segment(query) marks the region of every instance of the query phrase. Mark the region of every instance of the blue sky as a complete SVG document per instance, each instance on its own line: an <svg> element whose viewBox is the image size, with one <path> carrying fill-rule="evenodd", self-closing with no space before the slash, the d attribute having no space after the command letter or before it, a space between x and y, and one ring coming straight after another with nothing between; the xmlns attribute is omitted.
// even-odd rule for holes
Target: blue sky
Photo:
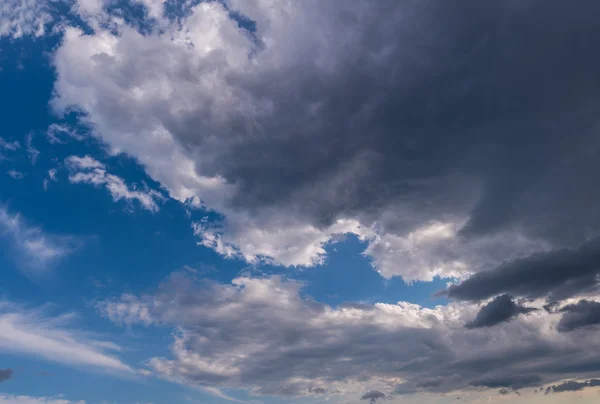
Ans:
<svg viewBox="0 0 600 404"><path fill-rule="evenodd" d="M531 0L529 10L491 2L485 7L470 1L455 9L436 2L271 3L266 1L58 0L10 0L0 7L0 310L0 403L128 403L435 402L594 402L600 369L594 358L600 347L595 339L600 309L596 262L599 226L593 182L597 161L594 67L600 65L587 51L596 29L585 6L559 11L556 5ZM540 12L546 25L514 31L501 15L526 25ZM546 94L550 75L566 78ZM563 57L573 61L569 68L555 62ZM540 74L541 66L552 66L553 74ZM533 44L546 43L543 53Z"/></svg>

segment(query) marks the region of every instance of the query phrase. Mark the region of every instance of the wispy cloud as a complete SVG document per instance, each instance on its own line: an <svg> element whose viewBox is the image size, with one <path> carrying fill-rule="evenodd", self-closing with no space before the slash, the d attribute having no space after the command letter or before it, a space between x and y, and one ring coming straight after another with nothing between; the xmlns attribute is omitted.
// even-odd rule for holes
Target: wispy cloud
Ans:
<svg viewBox="0 0 600 404"><path fill-rule="evenodd" d="M0 404L85 404L86 402L82 400L78 401L72 401L58 397L41 397L23 396L0 394Z"/></svg>
<svg viewBox="0 0 600 404"><path fill-rule="evenodd" d="M32 164L35 164L40 154L39 150L33 146L33 136L34 135L30 134L26 137L26 150L28 154Z"/></svg>
<svg viewBox="0 0 600 404"><path fill-rule="evenodd" d="M55 168L51 168L53 169L48 170L48 177L44 179L43 183L43 187L45 191L47 191L50 183L52 181L57 181L57 169Z"/></svg>
<svg viewBox="0 0 600 404"><path fill-rule="evenodd" d="M85 369L129 373L135 372L113 354L121 350L119 346L111 342L91 338L89 333L68 326L77 318L73 312L54 316L49 314L47 308L35 309L29 309L13 303L0 301L0 347L0 351L11 352L30 355L63 364L80 367Z"/></svg>
<svg viewBox="0 0 600 404"><path fill-rule="evenodd" d="M4 138L0 137L0 148L3 149L13 151L14 151L21 147L18 141L6 141Z"/></svg>
<svg viewBox="0 0 600 404"><path fill-rule="evenodd" d="M141 204L143 208L152 212L157 212L159 208L154 199L162 199L162 197L158 192L151 190L142 190L132 189L126 185L123 179L115 175L107 173L106 168L103 164L89 156L80 157L76 156L70 156L65 161L66 165L70 172L69 179L70 183L87 183L98 187L103 185L109 191L114 201L124 200L129 201L137 200Z"/></svg>
<svg viewBox="0 0 600 404"><path fill-rule="evenodd" d="M6 173L14 179L23 179L25 176L25 174L16 170L12 169Z"/></svg>
<svg viewBox="0 0 600 404"><path fill-rule="evenodd" d="M41 228L27 224L23 219L19 213L12 214L4 207L0 205L0 234L5 237L11 248L15 259L20 267L30 273L40 273L45 271L46 269L74 251L79 246L80 242L72 236L64 236L45 233Z"/></svg>

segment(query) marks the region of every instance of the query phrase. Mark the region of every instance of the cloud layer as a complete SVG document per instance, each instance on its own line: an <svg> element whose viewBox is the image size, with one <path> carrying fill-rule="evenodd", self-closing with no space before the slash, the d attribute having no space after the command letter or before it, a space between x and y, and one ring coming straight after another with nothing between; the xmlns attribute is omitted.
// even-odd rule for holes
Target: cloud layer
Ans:
<svg viewBox="0 0 600 404"><path fill-rule="evenodd" d="M99 311L118 324L169 327L175 329L171 358L151 358L147 364L156 375L186 384L249 389L255 394L303 395L322 394L362 394L366 391L378 390L388 394L405 394L421 392L448 392L461 389L486 388L521 388L538 386L567 377L581 377L600 370L597 354L600 348L593 332L563 333L556 329L561 315L538 310L492 327L469 329L463 325L473 317L477 326L489 325L490 321L476 318L477 305L453 303L429 309L405 302L390 304L326 306L301 295L302 284L276 276L261 278L239 277L229 285L191 278L184 273L174 273L155 293L142 296L124 295L119 299L106 301L98 305Z"/></svg>

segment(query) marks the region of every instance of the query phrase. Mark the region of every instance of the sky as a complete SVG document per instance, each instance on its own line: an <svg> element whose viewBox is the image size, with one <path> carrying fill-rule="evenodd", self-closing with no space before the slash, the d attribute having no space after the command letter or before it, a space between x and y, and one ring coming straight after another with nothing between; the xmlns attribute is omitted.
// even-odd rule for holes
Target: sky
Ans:
<svg viewBox="0 0 600 404"><path fill-rule="evenodd" d="M588 0L568 4L559 0L355 0L349 1L281 0L3 0L0 9L0 404L215 404L543 403L596 403L600 395L600 193L596 184L600 167L600 57L598 53L600 2Z"/></svg>

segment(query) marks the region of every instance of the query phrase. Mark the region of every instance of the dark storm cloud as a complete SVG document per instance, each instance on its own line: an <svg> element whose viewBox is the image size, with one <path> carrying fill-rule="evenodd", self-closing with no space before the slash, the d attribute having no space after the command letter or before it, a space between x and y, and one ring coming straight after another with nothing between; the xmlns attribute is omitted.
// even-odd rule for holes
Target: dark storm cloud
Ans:
<svg viewBox="0 0 600 404"><path fill-rule="evenodd" d="M558 385L550 386L552 392L558 393L565 392L578 391L582 390L586 387L588 387L588 383L586 382L566 381ZM549 390L546 390L546 394L548 394Z"/></svg>
<svg viewBox="0 0 600 404"><path fill-rule="evenodd" d="M525 307L514 302L511 296L505 294L497 297L493 300L481 308L474 320L466 324L465 327L472 328L489 327L512 319L520 314L526 314L538 309Z"/></svg>
<svg viewBox="0 0 600 404"><path fill-rule="evenodd" d="M276 37L274 48L262 47L252 50L257 62L253 69L237 69L228 65L226 52L219 50L205 56L201 67L223 79L224 91L235 95L233 105L223 105L223 111L213 110L214 95L198 93L185 100L186 108L170 108L159 99L125 108L112 99L113 94L100 93L91 113L109 129L124 128L133 133L150 122L139 118L149 111L195 161L198 173L220 176L240 188L228 203L244 212L271 208L295 214L317 225L325 225L340 217L357 217L367 224L380 220L383 211L401 211L385 219L386 230L408 230L427 220L471 216L461 235L469 238L517 225L525 231L561 244L579 243L589 231L600 230L600 214L595 213L600 194L593 185L600 163L594 156L600 146L596 126L599 107L600 82L596 79L600 66L595 40L600 34L597 18L600 2L585 0L567 6L560 0L461 1L458 5L439 0L420 2L387 0L347 5L343 3L301 2L289 12L298 12L302 24L289 29L305 30L293 34L275 29L259 6L233 0L230 8L257 20L255 37ZM112 80L125 91L145 80L148 70L127 59L132 66L97 58L95 69L110 71ZM184 67L169 79L193 81L193 73Z"/></svg>
<svg viewBox="0 0 600 404"><path fill-rule="evenodd" d="M324 13L340 13L340 30L355 28L361 36L332 76L307 62L291 72L286 71L240 83L253 96L274 100L275 113L259 118L257 125L266 136L255 136L224 151L215 166L214 160L200 170L223 174L229 181L243 185L236 204L250 208L291 202L319 223L329 223L339 215L351 213L366 216L382 208L423 202L419 219L464 209L471 196L464 193L469 185L447 188L452 172L482 179L484 188L463 234L468 236L492 232L515 223L523 224L532 232L553 238L581 240L583 228L600 228L592 208L600 199L600 194L589 188L599 164L592 156L598 146L595 128L600 85L596 77L600 62L595 52L595 39L600 33L595 16L600 10L600 4L589 0L567 8L561 1L491 2L465 1L458 6L435 0L408 7L406 2L378 2L370 13L343 20L341 12L327 8ZM358 170L349 178L340 178L339 172ZM315 113L306 108L314 102L321 106ZM399 20L404 13L410 13L412 22ZM377 58L370 56L384 48L388 51ZM191 133L189 129L173 133Z"/></svg>
<svg viewBox="0 0 600 404"><path fill-rule="evenodd" d="M566 249L537 253L525 258L506 263L491 270L477 273L459 284L450 286L446 292L450 298L461 300L482 300L503 293L508 293L515 296L531 298L547 297L550 301L559 300L583 293L588 293L598 289L599 281L598 274L600 270L600 239L595 239L575 249Z"/></svg>
<svg viewBox="0 0 600 404"><path fill-rule="evenodd" d="M367 400L372 404L376 403L378 400L387 398L386 397L386 395L382 392L377 390L373 390L363 394L361 397L361 400Z"/></svg>
<svg viewBox="0 0 600 404"><path fill-rule="evenodd" d="M561 332L569 332L584 327L594 326L600 324L600 303L594 301L582 300L575 304L568 305L560 309L560 312L564 313L556 328Z"/></svg>
<svg viewBox="0 0 600 404"><path fill-rule="evenodd" d="M0 369L0 382L2 382L11 378L13 374L13 370L8 368L4 369Z"/></svg>

